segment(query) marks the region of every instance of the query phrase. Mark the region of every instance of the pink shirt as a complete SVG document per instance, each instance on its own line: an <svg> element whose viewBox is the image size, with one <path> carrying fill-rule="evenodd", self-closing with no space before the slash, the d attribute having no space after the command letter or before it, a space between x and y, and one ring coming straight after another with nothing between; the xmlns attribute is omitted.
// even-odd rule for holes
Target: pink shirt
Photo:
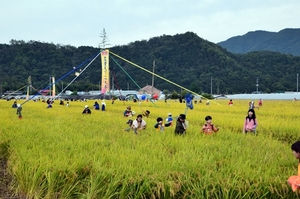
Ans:
<svg viewBox="0 0 300 199"><path fill-rule="evenodd" d="M256 119L251 119L251 120L250 122L249 118L246 118L244 122L244 130L247 131L251 131L255 130L258 125L258 123Z"/></svg>

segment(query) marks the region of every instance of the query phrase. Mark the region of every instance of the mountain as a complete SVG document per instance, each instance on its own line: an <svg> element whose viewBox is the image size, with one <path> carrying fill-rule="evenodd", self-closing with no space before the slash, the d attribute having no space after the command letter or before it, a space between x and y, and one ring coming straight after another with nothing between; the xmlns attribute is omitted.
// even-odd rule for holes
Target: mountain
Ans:
<svg viewBox="0 0 300 199"><path fill-rule="evenodd" d="M289 54L297 56L300 56L300 29L284 29L278 32L270 32L261 30L250 32L242 36L236 36L228 39L228 40L219 43L217 44L221 46L231 52L235 53L244 54L249 52L258 51L270 51L279 52L285 54Z"/></svg>
<svg viewBox="0 0 300 199"><path fill-rule="evenodd" d="M153 62L155 61L155 75L154 87L169 92L180 92L186 88L197 93L230 94L239 93L250 93L257 90L256 84L259 79L259 90L267 93L279 91L296 91L296 75L300 70L300 57L267 51L258 51L245 54L236 54L229 52L220 46L203 39L191 31L173 36L165 35L151 38L148 40L136 41L129 44L110 48L110 73L112 78L110 80L116 89L127 90L136 90L152 83ZM57 92L69 85L68 89L74 91L86 91L99 89L102 71L99 58L90 64L91 58L99 53L99 48L83 46L79 47L56 45L52 43L45 43L34 41L27 42L11 40L10 44L0 44L0 93L10 90L17 90L27 85L27 80L30 75L32 86L37 90L46 88L49 84L49 78L53 76L57 79ZM75 75L73 68L79 66L83 69L90 63L87 69L74 81Z"/></svg>

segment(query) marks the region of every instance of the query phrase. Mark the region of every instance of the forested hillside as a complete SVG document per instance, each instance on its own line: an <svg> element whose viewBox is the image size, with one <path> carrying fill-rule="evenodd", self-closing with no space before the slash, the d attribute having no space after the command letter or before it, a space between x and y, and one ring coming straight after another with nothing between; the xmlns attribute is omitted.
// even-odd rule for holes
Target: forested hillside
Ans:
<svg viewBox="0 0 300 199"><path fill-rule="evenodd" d="M300 69L300 57L265 51L241 55L230 53L218 45L207 41L191 32L169 36L165 35L147 40L133 42L128 45L111 47L110 51L150 71L153 71L152 61L156 60L155 73L173 82L198 93L210 93L212 80L212 90L214 94L231 93L248 93L256 90L256 80L259 79L259 90L265 92L288 91L296 91L296 75ZM61 78L75 67L97 54L101 50L93 47L83 47L64 46L34 41L27 42L12 40L9 45L0 44L0 82L2 91L15 90L27 84L27 78L31 75L32 85L38 89L44 89L49 83L49 79L51 75L57 79ZM152 75L127 62L111 54L110 65L111 75L114 79L115 88L124 90L131 89L137 89L146 85L151 85ZM75 91L86 91L99 89L101 78L100 58L98 57L68 89ZM181 91L179 88L155 76L155 82L154 86L162 90ZM72 73L57 84L59 90L66 85L76 76Z"/></svg>
<svg viewBox="0 0 300 199"><path fill-rule="evenodd" d="M232 37L225 41L218 43L221 46L231 52L236 53L242 54L255 51L264 51L266 50L275 52L279 52L285 54L289 54L297 56L300 56L300 29L284 29L278 32L259 31L255 31L249 32L245 35Z"/></svg>

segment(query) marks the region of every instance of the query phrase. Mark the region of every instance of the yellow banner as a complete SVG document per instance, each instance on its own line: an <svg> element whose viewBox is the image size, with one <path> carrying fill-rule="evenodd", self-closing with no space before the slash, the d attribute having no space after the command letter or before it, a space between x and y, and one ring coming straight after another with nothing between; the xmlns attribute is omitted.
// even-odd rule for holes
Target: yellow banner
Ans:
<svg viewBox="0 0 300 199"><path fill-rule="evenodd" d="M110 80L109 75L109 50L105 50L101 52L101 56L102 72L102 76L101 93L103 93L104 94L109 92L110 91L110 87L109 80Z"/></svg>

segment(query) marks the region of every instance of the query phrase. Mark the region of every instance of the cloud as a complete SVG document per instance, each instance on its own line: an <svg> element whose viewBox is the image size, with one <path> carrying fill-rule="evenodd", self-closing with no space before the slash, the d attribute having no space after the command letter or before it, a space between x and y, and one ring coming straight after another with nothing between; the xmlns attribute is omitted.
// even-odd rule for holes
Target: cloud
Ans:
<svg viewBox="0 0 300 199"><path fill-rule="evenodd" d="M216 43L227 39L233 36L245 34L250 31L260 30L273 31L278 31L285 28L299 28L298 9L300 6L300 1L292 0L281 1L279 0L270 0L260 1L256 0L248 1L240 1L230 0L226 1L216 0L154 0L150 1L130 0L118 0L102 1L92 0L86 1L80 0L74 1L66 0L62 1L58 0L44 0L46 1L32 0L29 3L25 1L9 0L11 1L4 1L1 5L1 11L0 26L1 30L0 35L0 43L8 43L11 39L24 40L24 41L33 40L57 43L64 45L83 46L92 46L97 47L101 41L100 35L104 27L110 43L114 45L122 45L139 40L147 40L153 37L164 35L172 35L184 33L188 31L194 32L202 38Z"/></svg>

